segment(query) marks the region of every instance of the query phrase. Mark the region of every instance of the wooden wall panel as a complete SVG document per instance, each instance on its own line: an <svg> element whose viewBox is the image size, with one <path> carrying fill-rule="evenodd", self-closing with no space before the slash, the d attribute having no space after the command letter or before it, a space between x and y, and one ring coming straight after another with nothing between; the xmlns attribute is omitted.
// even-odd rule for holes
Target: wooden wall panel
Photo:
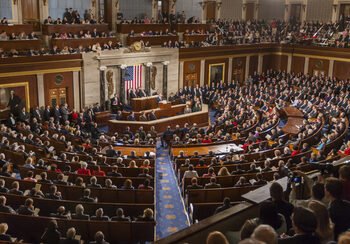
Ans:
<svg viewBox="0 0 350 244"><path fill-rule="evenodd" d="M350 63L348 62L335 61L334 63L333 72L333 76L339 79L343 79L345 80L350 78Z"/></svg>
<svg viewBox="0 0 350 244"><path fill-rule="evenodd" d="M256 73L258 70L258 56L256 55L257 56L252 56L250 57L249 68L249 75L253 75L255 71Z"/></svg>
<svg viewBox="0 0 350 244"><path fill-rule="evenodd" d="M288 70L287 69L288 57L287 55L282 55L271 54L267 55L264 55L263 58L262 71L264 72L269 69L284 71Z"/></svg>
<svg viewBox="0 0 350 244"><path fill-rule="evenodd" d="M39 4L38 0L23 0L21 1L22 7L22 16L24 20L36 20L40 19L39 10Z"/></svg>
<svg viewBox="0 0 350 244"><path fill-rule="evenodd" d="M309 61L308 72L311 76L312 75L317 71L324 72L324 73L327 77L329 69L329 60L319 59L310 58Z"/></svg>
<svg viewBox="0 0 350 244"><path fill-rule="evenodd" d="M222 58L224 59L216 59L206 60L205 65L205 77L204 84L209 84L210 86L211 81L209 81L209 66L212 64L219 64L224 63L225 65L224 78L224 82L227 82L228 76L228 64L229 62L227 58Z"/></svg>
<svg viewBox="0 0 350 244"><path fill-rule="evenodd" d="M246 57L236 57L238 58L233 58L232 65L232 75L231 80L235 80L241 82L243 82L245 77L246 69L245 71L246 61Z"/></svg>
<svg viewBox="0 0 350 244"><path fill-rule="evenodd" d="M298 73L302 73L304 72L305 58L303 57L298 57L294 56L293 58L292 56L292 63L291 72Z"/></svg>
<svg viewBox="0 0 350 244"><path fill-rule="evenodd" d="M13 84L17 83L28 82L29 86L29 95L30 107L33 107L38 106L38 96L39 96L37 88L37 76L35 75L28 75L26 76L20 76L8 77L0 78L0 85L9 84ZM23 101L25 101L25 97L21 97L20 94L18 94Z"/></svg>
<svg viewBox="0 0 350 244"><path fill-rule="evenodd" d="M199 60L197 61L185 61L184 64L183 84L183 88L185 86L195 86L195 84L200 84L200 79L201 65L201 61Z"/></svg>
<svg viewBox="0 0 350 244"><path fill-rule="evenodd" d="M60 88L66 88L67 94L67 102L70 108L74 108L74 99L73 92L74 94L73 87L73 72L62 72L64 73L59 73L45 74L44 77L44 82L45 98L45 102L48 106L49 96L49 89ZM56 76L59 75L63 76L63 80L59 85L56 81Z"/></svg>

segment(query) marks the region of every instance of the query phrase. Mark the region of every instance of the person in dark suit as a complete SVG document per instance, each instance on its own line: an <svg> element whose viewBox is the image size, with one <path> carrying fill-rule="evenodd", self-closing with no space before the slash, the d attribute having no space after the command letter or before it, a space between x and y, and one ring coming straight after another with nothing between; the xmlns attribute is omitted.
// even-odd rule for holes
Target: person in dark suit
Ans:
<svg viewBox="0 0 350 244"><path fill-rule="evenodd" d="M68 229L66 235L66 239L61 243L64 244L80 244L80 241L76 239L75 240L76 233L76 229L73 227L72 227Z"/></svg>
<svg viewBox="0 0 350 244"><path fill-rule="evenodd" d="M75 210L75 214L72 214L71 218L73 219L82 220L89 220L90 218L90 216L86 214L84 214L84 208L82 204L78 204L77 206L76 204Z"/></svg>
<svg viewBox="0 0 350 244"><path fill-rule="evenodd" d="M6 241L4 242L10 242L8 243L12 242L11 236L7 234L6 233L8 229L8 225L5 223L1 223L0 226L0 242Z"/></svg>
<svg viewBox="0 0 350 244"><path fill-rule="evenodd" d="M115 157L117 156L117 152L116 151L113 147L113 145L109 145L107 150L106 151L106 156L109 157Z"/></svg>
<svg viewBox="0 0 350 244"><path fill-rule="evenodd" d="M103 232L100 231L96 232L95 237L94 239L96 240L94 241L89 242L89 244L110 244L106 241L105 241Z"/></svg>
<svg viewBox="0 0 350 244"><path fill-rule="evenodd" d="M24 106L18 116L18 118L21 122L25 122L25 123L29 124L30 120L30 115L27 111L26 113L26 109Z"/></svg>
<svg viewBox="0 0 350 244"><path fill-rule="evenodd" d="M148 115L148 120L152 121L153 120L157 120L157 117L155 113L155 110L152 110Z"/></svg>
<svg viewBox="0 0 350 244"><path fill-rule="evenodd" d="M28 197L25 201L24 205L21 205L17 211L18 214L23 215L29 215L33 216L34 214L34 212L33 199L29 198Z"/></svg>
<svg viewBox="0 0 350 244"><path fill-rule="evenodd" d="M203 189L203 186L198 184L198 181L196 177L193 177L191 180L191 185L189 185L186 187L186 191L193 189Z"/></svg>
<svg viewBox="0 0 350 244"><path fill-rule="evenodd" d="M223 203L223 205L217 208L216 209L214 213L215 214L216 214L232 207L231 202L230 204L230 199L229 197L225 197Z"/></svg>
<svg viewBox="0 0 350 244"><path fill-rule="evenodd" d="M342 181L336 178L331 177L326 179L325 188L325 195L327 199L330 199L329 208L330 217L334 225L334 236L337 241L339 235L343 232L347 231L350 227L350 202L342 199L343 189L343 185Z"/></svg>
<svg viewBox="0 0 350 244"><path fill-rule="evenodd" d="M140 97L146 97L147 95L143 89L139 88L137 92L137 96Z"/></svg>
<svg viewBox="0 0 350 244"><path fill-rule="evenodd" d="M9 192L10 194L19 195L23 195L23 191L19 190L19 185L18 181L14 181L13 183L12 181L11 187L12 187Z"/></svg>
<svg viewBox="0 0 350 244"><path fill-rule="evenodd" d="M98 201L96 200L98 199L90 197L91 191L90 189L85 189L83 193L83 197L79 199L81 200L80 201L85 202L89 202L93 203Z"/></svg>
<svg viewBox="0 0 350 244"><path fill-rule="evenodd" d="M131 221L130 217L126 217L124 214L124 212L122 208L118 208L116 211L116 216L112 217L111 220L112 221L127 221L127 222Z"/></svg>
<svg viewBox="0 0 350 244"><path fill-rule="evenodd" d="M13 114L11 113L10 112L9 119L8 117L6 125L11 128L14 129L16 125L16 121Z"/></svg>
<svg viewBox="0 0 350 244"><path fill-rule="evenodd" d="M100 33L98 33L96 28L94 28L92 34L91 32L91 37L95 38L100 37Z"/></svg>
<svg viewBox="0 0 350 244"><path fill-rule="evenodd" d="M50 106L47 106L44 111L43 114L43 120L45 121L49 121L51 116L51 111Z"/></svg>
<svg viewBox="0 0 350 244"><path fill-rule="evenodd" d="M60 109L58 105L57 104L53 111L53 115L55 122L60 122L61 118L61 113Z"/></svg>
<svg viewBox="0 0 350 244"><path fill-rule="evenodd" d="M17 117L21 110L23 105L22 102L21 98L15 94L14 90L11 90L10 92L10 96L9 101L7 107L9 107L11 113L15 115Z"/></svg>
<svg viewBox="0 0 350 244"><path fill-rule="evenodd" d="M7 200L5 196L0 196L0 212L3 213L9 213L14 214L16 213L14 209L11 207L6 205L6 200Z"/></svg>
<svg viewBox="0 0 350 244"><path fill-rule="evenodd" d="M48 225L48 226L45 231L41 237L41 241L42 243L53 244L59 244L60 242L61 234L58 229L58 225L56 220L51 220Z"/></svg>
<svg viewBox="0 0 350 244"><path fill-rule="evenodd" d="M130 121L136 121L136 120L134 112L131 112L130 115L127 116L127 120Z"/></svg>
<svg viewBox="0 0 350 244"><path fill-rule="evenodd" d="M283 215L286 221L288 231L291 227L291 214L292 216L294 206L288 202L284 200L283 195L283 189L281 185L279 183L275 182L271 184L270 189L270 195L272 199L272 201L275 205L277 209L277 212Z"/></svg>
<svg viewBox="0 0 350 244"><path fill-rule="evenodd" d="M122 174L118 172L118 167L119 166L115 165L111 167L113 168L112 169L110 173L109 171L107 174L107 176L114 177L122 177Z"/></svg>
<svg viewBox="0 0 350 244"><path fill-rule="evenodd" d="M315 232L317 228L317 220L315 214L310 210L306 208L300 207L296 207L294 210L292 219L293 227L295 234L294 236L279 239L278 243L281 244L306 244L304 243L313 244L319 244L321 243L319 238L315 233Z"/></svg>
<svg viewBox="0 0 350 244"><path fill-rule="evenodd" d="M132 99L133 98L137 98L137 95L133 89L130 89L129 92L129 98Z"/></svg>
<svg viewBox="0 0 350 244"><path fill-rule="evenodd" d="M110 218L107 216L103 215L104 213L102 208L98 208L95 213L95 216L91 216L90 220L97 221L110 221Z"/></svg>
<svg viewBox="0 0 350 244"><path fill-rule="evenodd" d="M211 177L210 179L210 183L206 184L204 188L207 189L217 188L221 188L221 185L217 183L216 184L216 179L215 177Z"/></svg>
<svg viewBox="0 0 350 244"><path fill-rule="evenodd" d="M121 100L119 99L117 94L115 94L113 98L111 100L111 107L112 113L116 113L121 110L123 110L123 104Z"/></svg>

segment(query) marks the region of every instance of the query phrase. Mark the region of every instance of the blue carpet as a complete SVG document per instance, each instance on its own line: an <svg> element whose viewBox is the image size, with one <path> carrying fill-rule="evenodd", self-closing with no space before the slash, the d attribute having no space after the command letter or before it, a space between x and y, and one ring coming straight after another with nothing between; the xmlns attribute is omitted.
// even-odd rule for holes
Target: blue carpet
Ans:
<svg viewBox="0 0 350 244"><path fill-rule="evenodd" d="M215 121L215 117L214 117L216 110L212 109L209 110L209 115L210 123L216 122Z"/></svg>
<svg viewBox="0 0 350 244"><path fill-rule="evenodd" d="M158 146L156 156L156 202L156 233L157 239L164 238L171 234L176 232L189 226L189 221L187 213L185 209L184 203L178 186L176 178L169 155L168 150Z"/></svg>

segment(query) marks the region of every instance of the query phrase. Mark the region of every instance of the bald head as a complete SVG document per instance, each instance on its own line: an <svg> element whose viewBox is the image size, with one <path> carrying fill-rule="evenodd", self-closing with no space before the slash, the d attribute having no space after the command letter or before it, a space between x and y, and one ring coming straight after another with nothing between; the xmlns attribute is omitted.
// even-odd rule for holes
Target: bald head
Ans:
<svg viewBox="0 0 350 244"><path fill-rule="evenodd" d="M267 244L277 244L278 240L278 236L274 229L271 226L267 225L258 225L260 226L256 227L252 235L252 238L263 242Z"/></svg>

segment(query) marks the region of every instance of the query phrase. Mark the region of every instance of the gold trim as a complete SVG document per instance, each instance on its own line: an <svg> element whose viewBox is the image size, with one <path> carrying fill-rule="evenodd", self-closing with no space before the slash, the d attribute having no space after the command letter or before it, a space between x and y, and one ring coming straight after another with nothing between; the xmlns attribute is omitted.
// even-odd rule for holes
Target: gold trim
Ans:
<svg viewBox="0 0 350 244"><path fill-rule="evenodd" d="M277 52L273 52L253 53L240 54L232 55L225 55L209 57L187 58L179 59L179 61L191 61L210 60L224 58L235 58L240 57L255 56L264 55L262 56L274 54L272 55L289 56L302 57L306 58L306 57L318 59L332 60L336 61L345 62L350 62L350 58L342 58L326 56L318 55L314 55L310 54L310 55L298 53L298 52L291 53L287 52L283 52L275 51ZM299 50L297 51L301 51L303 50Z"/></svg>
<svg viewBox="0 0 350 244"><path fill-rule="evenodd" d="M208 81L208 85L212 84L211 83L211 79L210 81L211 75L211 67L218 66L223 66L223 70L221 80L224 81L225 79L225 74L226 72L225 67L225 63L217 63L215 64L209 64L209 70Z"/></svg>
<svg viewBox="0 0 350 244"><path fill-rule="evenodd" d="M83 61L83 59L67 59L65 60L59 60L47 61L33 62L17 63L12 63L0 64L0 68L2 66L11 66L24 65L28 64L29 65L38 64L55 63L65 63L70 62Z"/></svg>
<svg viewBox="0 0 350 244"><path fill-rule="evenodd" d="M18 83L14 83L0 84L0 88L8 88L19 87L24 86L25 88L25 92L26 108L28 113L30 110L30 97L29 86L29 82L20 82Z"/></svg>
<svg viewBox="0 0 350 244"><path fill-rule="evenodd" d="M74 67L70 68L55 69L41 70L26 71L18 72L14 72L4 73L0 73L0 78L9 77L22 76L29 75L46 74L52 73L67 72L81 71L82 70L81 67Z"/></svg>

